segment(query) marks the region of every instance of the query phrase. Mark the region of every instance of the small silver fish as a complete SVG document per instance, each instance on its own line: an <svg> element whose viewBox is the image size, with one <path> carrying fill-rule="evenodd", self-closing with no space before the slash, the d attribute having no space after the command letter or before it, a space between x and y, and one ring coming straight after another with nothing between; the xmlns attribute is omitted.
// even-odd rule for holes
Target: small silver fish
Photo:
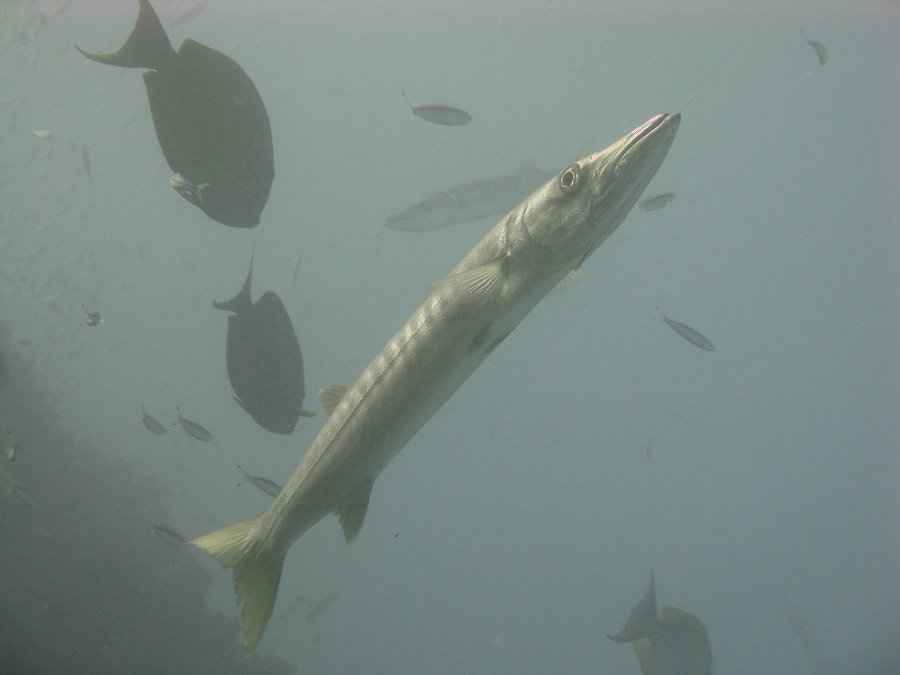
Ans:
<svg viewBox="0 0 900 675"><path fill-rule="evenodd" d="M85 173L92 185L93 185L93 181L91 171L91 163L89 147L85 144L83 144L82 149L82 163Z"/></svg>
<svg viewBox="0 0 900 675"><path fill-rule="evenodd" d="M9 463L13 462L17 457L20 447L16 442L13 432L9 431L7 433L7 441L3 453L6 461Z"/></svg>
<svg viewBox="0 0 900 675"><path fill-rule="evenodd" d="M412 114L432 123L450 126L460 126L468 124L472 119L471 115L467 112L455 107L443 104L429 104L417 106L413 106L402 90L401 93L411 109Z"/></svg>
<svg viewBox="0 0 900 675"><path fill-rule="evenodd" d="M176 407L176 409L178 416L176 423L181 425L184 430L191 436L201 441L206 442L211 441L212 437L211 433L203 427L195 422L184 418L181 414L180 408Z"/></svg>
<svg viewBox="0 0 900 675"><path fill-rule="evenodd" d="M699 348L708 351L714 351L715 349L712 343L703 335L694 329L680 322L671 319L661 312L658 306L656 308L660 313L661 320L671 327L676 333L689 342Z"/></svg>
<svg viewBox="0 0 900 675"><path fill-rule="evenodd" d="M163 541L171 546L176 547L183 545L185 541L182 536L172 529L164 526L153 526L152 529Z"/></svg>
<svg viewBox="0 0 900 675"><path fill-rule="evenodd" d="M816 40L809 40L801 29L801 35L806 39L807 43L815 52L819 61L821 67L826 64L828 56L827 50L823 43Z"/></svg>
<svg viewBox="0 0 900 675"><path fill-rule="evenodd" d="M165 426L151 416L146 413L142 405L142 423L151 432L158 435L163 435L167 433Z"/></svg>
<svg viewBox="0 0 900 675"><path fill-rule="evenodd" d="M211 184L205 183L195 185L186 180L180 173L174 173L169 180L169 185L184 198L192 204L201 208L203 207L203 191Z"/></svg>
<svg viewBox="0 0 900 675"><path fill-rule="evenodd" d="M35 508L37 505L37 499L31 491L24 487L17 485L13 487L13 494L26 506L30 508Z"/></svg>
<svg viewBox="0 0 900 675"><path fill-rule="evenodd" d="M247 472L238 464L237 467L245 478L237 484L239 485L245 482L250 482L260 490L265 493L273 497L277 497L282 490L282 486L264 477L251 475Z"/></svg>
<svg viewBox="0 0 900 675"><path fill-rule="evenodd" d="M39 139L43 140L47 140L51 139L54 135L52 131L43 127L42 129L36 129L32 131L33 135Z"/></svg>
<svg viewBox="0 0 900 675"><path fill-rule="evenodd" d="M648 212L660 209L670 203L675 197L675 193L663 193L652 195L640 201L639 206L643 211Z"/></svg>
<svg viewBox="0 0 900 675"><path fill-rule="evenodd" d="M296 255L293 259L293 278L295 287L298 280L301 265L301 259L300 255Z"/></svg>
<svg viewBox="0 0 900 675"><path fill-rule="evenodd" d="M82 320L85 325L93 327L98 325L103 320L99 312L91 312L82 304L84 312Z"/></svg>

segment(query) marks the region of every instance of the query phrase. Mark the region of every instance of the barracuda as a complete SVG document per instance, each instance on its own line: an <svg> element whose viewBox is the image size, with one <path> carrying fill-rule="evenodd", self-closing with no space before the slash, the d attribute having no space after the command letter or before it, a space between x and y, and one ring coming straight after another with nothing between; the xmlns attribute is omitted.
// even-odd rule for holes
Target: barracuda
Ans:
<svg viewBox="0 0 900 675"><path fill-rule="evenodd" d="M272 506L260 516L195 539L192 543L204 549L233 571L234 585L242 610L242 621L249 651L255 650L265 630L275 602L285 556L292 543L328 513L337 513L347 541L354 539L362 527L374 481L391 460L531 310L565 276L576 269L623 221L665 158L680 124L680 114L656 116L607 148L570 165L502 218L444 279L434 284L431 294L384 347L352 386L330 405L332 413Z"/></svg>

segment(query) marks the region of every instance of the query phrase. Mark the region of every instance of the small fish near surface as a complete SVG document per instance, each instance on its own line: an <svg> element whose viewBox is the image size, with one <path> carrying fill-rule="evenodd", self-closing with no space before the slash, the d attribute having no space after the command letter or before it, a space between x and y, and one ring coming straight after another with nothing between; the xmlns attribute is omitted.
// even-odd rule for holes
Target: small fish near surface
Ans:
<svg viewBox="0 0 900 675"><path fill-rule="evenodd" d="M248 228L256 226L268 198L274 175L273 147L269 118L259 93L247 74L237 63L222 53L188 38L175 52L154 10L147 0L139 0L140 12L134 29L123 47L114 54L100 55L78 50L89 59L112 66L151 69L143 75L156 133L165 159L174 173L170 183L174 189L213 220L229 226Z"/></svg>
<svg viewBox="0 0 900 675"><path fill-rule="evenodd" d="M245 478L237 484L239 485L245 482L249 482L263 492L273 497L277 497L282 490L282 486L264 477L252 475L247 472L239 465L236 466Z"/></svg>
<svg viewBox="0 0 900 675"><path fill-rule="evenodd" d="M648 212L661 209L675 199L675 193L663 193L661 194L655 194L643 199L639 202L639 206L643 211Z"/></svg>
<svg viewBox="0 0 900 675"><path fill-rule="evenodd" d="M387 218L384 224L389 228L406 231L426 231L489 217L500 217L554 176L556 172L540 169L532 162L527 162L514 172L459 184L448 189L435 192L404 210Z"/></svg>
<svg viewBox="0 0 900 675"><path fill-rule="evenodd" d="M159 435L163 435L167 433L165 426L157 420L145 412L145 411L142 405L142 423L146 429L155 434Z"/></svg>
<svg viewBox="0 0 900 675"><path fill-rule="evenodd" d="M446 278L432 285L433 290L348 389L329 388L322 400L331 413L275 502L259 516L192 540L232 571L235 591L242 608L242 624L250 652L258 646L272 613L287 552L295 540L328 514L337 514L346 540L353 541L361 531L376 478L399 452L562 278L578 267L620 226L666 157L680 123L680 114L656 116L608 147L571 164L508 213L463 258Z"/></svg>
<svg viewBox="0 0 900 675"><path fill-rule="evenodd" d="M471 115L467 112L458 108L444 104L427 104L414 107L406 96L405 92L401 91L401 93L411 109L412 114L432 123L447 126L460 126L465 125L472 121Z"/></svg>
<svg viewBox="0 0 900 675"><path fill-rule="evenodd" d="M671 319L661 312L658 306L656 308L660 313L660 319L669 326L679 335L687 341L699 348L706 351L714 351L715 347L707 338L697 331L689 326L680 322Z"/></svg>
<svg viewBox="0 0 900 675"><path fill-rule="evenodd" d="M651 570L650 584L645 595L632 611L623 630L616 635L607 635L612 640L619 643L631 642L637 655L643 675L711 675L711 653L707 632L701 620L689 612L665 606L658 617L657 612L654 575Z"/></svg>
<svg viewBox="0 0 900 675"><path fill-rule="evenodd" d="M221 303L213 302L214 308L234 313L228 319L226 343L226 363L228 378L238 404L262 427L274 433L289 435L293 432L299 416L312 416L302 408L305 391L302 355L297 337L283 303L275 292L267 291L254 304L251 297L253 258L252 254L250 268L241 291L233 299Z"/></svg>
<svg viewBox="0 0 900 675"><path fill-rule="evenodd" d="M180 412L180 408L176 407L178 417L175 423L180 424L184 431L194 438L203 442L209 442L213 439L211 433L201 425L193 421L184 418Z"/></svg>
<svg viewBox="0 0 900 675"><path fill-rule="evenodd" d="M91 312L82 304L83 313L82 320L85 326L94 327L99 325L103 320L99 312L97 311Z"/></svg>
<svg viewBox="0 0 900 675"><path fill-rule="evenodd" d="M806 39L807 43L816 53L820 66L824 66L826 64L828 57L828 53L824 44L817 40L809 40L801 29L801 35Z"/></svg>

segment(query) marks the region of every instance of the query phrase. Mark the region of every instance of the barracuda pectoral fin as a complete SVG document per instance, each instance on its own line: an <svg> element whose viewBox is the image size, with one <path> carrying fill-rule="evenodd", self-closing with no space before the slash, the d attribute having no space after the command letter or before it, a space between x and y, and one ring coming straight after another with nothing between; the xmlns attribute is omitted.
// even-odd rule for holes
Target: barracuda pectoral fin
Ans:
<svg viewBox="0 0 900 675"><path fill-rule="evenodd" d="M318 393L319 398L321 403L330 416L346 392L347 387L342 385L331 385L321 389Z"/></svg>
<svg viewBox="0 0 900 675"><path fill-rule="evenodd" d="M342 506L336 510L345 538L348 543L352 542L359 533L366 515L369 501L374 483L374 479L359 486Z"/></svg>
<svg viewBox="0 0 900 675"><path fill-rule="evenodd" d="M284 559L284 553L262 550L253 534L257 521L257 517L194 539L190 543L205 550L227 568L232 568L234 586L239 602L243 607L241 615L248 651L255 650L265 630L273 609L280 581Z"/></svg>
<svg viewBox="0 0 900 675"><path fill-rule="evenodd" d="M499 295L505 280L504 265L506 256L495 261L467 270L454 274L432 283L431 286L434 290L451 289L458 293L475 297L484 300L489 300Z"/></svg>

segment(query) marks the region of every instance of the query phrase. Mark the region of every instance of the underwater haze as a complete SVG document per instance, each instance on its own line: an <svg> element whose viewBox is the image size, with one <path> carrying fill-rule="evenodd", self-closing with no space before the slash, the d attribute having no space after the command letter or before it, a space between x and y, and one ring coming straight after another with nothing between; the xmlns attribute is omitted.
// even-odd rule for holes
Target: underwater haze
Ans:
<svg viewBox="0 0 900 675"><path fill-rule="evenodd" d="M402 1L158 0L152 3L176 50L189 37L238 61L259 92L271 123L275 175L258 227L226 228L171 189L140 70L94 64L77 52L115 53L136 24L137 0L0 0L0 601L0 672L603 673L641 674L633 648L613 642L655 573L657 601L699 617L709 637L714 674L890 675L900 672L900 105L900 5L894 2ZM644 195L675 194L649 211L635 208L569 287L543 300L377 478L361 534L348 547L336 518L329 515L298 540L287 556L274 613L257 651L247 659L230 572L197 547L177 543L261 514L273 501L238 470L284 486L327 416L315 393L332 384L350 385L430 291L500 217L420 231L391 230L384 220L435 193L533 165L552 172L607 146L659 113L681 113L678 137ZM239 293L255 246L252 299L277 291L302 347L307 411L290 436L268 432L235 402L224 359L229 316L212 306ZM436 123L410 111L412 105L445 104L471 115L469 122ZM212 435L206 443L175 426L177 409ZM142 425L142 409L166 428L161 435Z"/></svg>

